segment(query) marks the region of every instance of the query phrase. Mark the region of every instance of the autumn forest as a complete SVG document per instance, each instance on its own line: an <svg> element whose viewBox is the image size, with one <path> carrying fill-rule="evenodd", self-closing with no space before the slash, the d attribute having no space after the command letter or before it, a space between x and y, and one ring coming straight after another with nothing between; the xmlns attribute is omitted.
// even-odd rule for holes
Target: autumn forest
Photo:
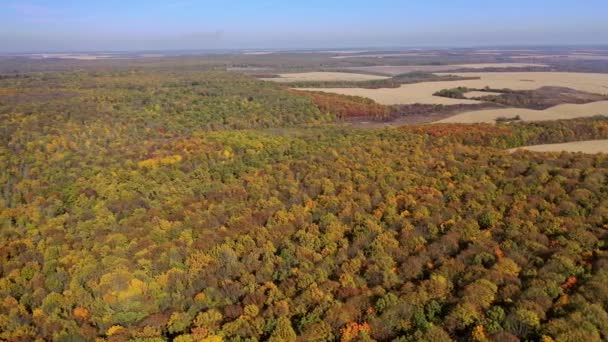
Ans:
<svg viewBox="0 0 608 342"><path fill-rule="evenodd" d="M529 123L406 125L398 128L364 129L343 125L352 116L381 120L402 115L396 107L384 106L364 98L298 90L238 73L195 67L162 66L5 73L0 78L0 340L11 341L394 341L595 341L608 340L608 154L510 152L510 148L527 145L608 138L608 118L598 117Z"/></svg>

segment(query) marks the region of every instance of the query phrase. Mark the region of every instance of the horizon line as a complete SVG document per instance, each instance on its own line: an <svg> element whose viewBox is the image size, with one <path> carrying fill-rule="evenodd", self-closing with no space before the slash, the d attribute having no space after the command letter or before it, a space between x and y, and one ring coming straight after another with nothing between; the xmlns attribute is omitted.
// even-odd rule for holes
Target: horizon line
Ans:
<svg viewBox="0 0 608 342"><path fill-rule="evenodd" d="M50 54L100 53L121 54L138 54L158 52L169 53L214 53L235 52L322 52L334 49L347 51L350 50L360 50L362 49L380 51L396 51L408 49L435 49L439 50L450 49L470 49L493 48L503 49L514 48L600 48L608 48L608 42L606 43L583 43L549 44L521 43L515 44L495 44L491 45L483 44L473 44L435 45L431 44L427 45L411 45L359 46L353 46L343 47L339 46L331 47L315 47L315 46L296 48L261 47L251 48L252 47L242 48L237 47L231 48L215 48L199 49L195 48L189 49L161 49L103 50L88 49L80 50L33 50L11 51L0 51L0 55L5 56L16 56Z"/></svg>

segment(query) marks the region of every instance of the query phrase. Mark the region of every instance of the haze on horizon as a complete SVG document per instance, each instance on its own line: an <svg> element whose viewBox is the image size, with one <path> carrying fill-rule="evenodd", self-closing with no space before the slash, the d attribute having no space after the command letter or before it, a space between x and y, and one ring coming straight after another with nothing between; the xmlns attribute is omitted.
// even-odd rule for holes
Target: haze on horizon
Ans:
<svg viewBox="0 0 608 342"><path fill-rule="evenodd" d="M219 1L201 0L153 0L76 2L68 0L8 0L0 4L0 52L8 53L83 51L197 50L220 49L268 49L424 46L576 45L596 45L608 43L608 21L604 19L608 10L608 2L604 0L575 1L571 0L515 0L499 2L478 0L417 0L413 1L379 0L373 2L361 0L337 0L332 2L320 0L296 1L266 0L258 1L232 0Z"/></svg>

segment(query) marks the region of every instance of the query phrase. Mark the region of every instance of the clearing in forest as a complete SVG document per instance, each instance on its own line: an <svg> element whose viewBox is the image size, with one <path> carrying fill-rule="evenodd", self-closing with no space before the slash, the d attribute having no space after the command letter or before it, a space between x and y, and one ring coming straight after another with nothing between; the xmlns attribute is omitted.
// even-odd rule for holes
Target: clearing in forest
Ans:
<svg viewBox="0 0 608 342"><path fill-rule="evenodd" d="M461 85L471 88L482 88L485 86L495 89L507 88L514 90L529 90L536 89L547 86L560 87L565 87L586 92L600 94L608 94L608 74L594 73L545 72L483 72L475 73L451 73L451 75L471 77L477 77L481 79L477 80L467 81L480 86L469 86L465 84Z"/></svg>
<svg viewBox="0 0 608 342"><path fill-rule="evenodd" d="M608 94L608 74L588 73L531 72L488 72L484 73L457 73L456 76L464 76L477 77L481 79L414 83L415 84L405 84L398 88L367 89L359 88L327 88L301 89L327 92L347 95L367 97L372 99L379 103L387 105L404 104L442 104L446 105L455 104L470 104L479 102L475 100L443 98L432 95L442 90L463 87L474 89L482 89L486 87L494 89L533 90L545 87L565 87L581 91L598 94Z"/></svg>
<svg viewBox="0 0 608 342"><path fill-rule="evenodd" d="M542 110L535 110L523 108L505 108L481 110L464 112L439 121L437 123L495 123L498 118L513 118L519 116L520 121L541 121L569 119L602 115L608 115L608 101L600 101L584 104L563 104Z"/></svg>
<svg viewBox="0 0 608 342"><path fill-rule="evenodd" d="M341 72L308 72L304 73L292 73L280 74L275 78L262 78L262 80L284 83L315 81L349 81L356 82L361 81L382 80L387 79L390 77L373 75Z"/></svg>
<svg viewBox="0 0 608 342"><path fill-rule="evenodd" d="M482 64L467 64L445 65L411 65L397 66L391 65L381 66L353 67L349 70L368 72L379 73L393 76L406 73L415 72L447 72L455 70L470 69L498 69L521 68L543 68L548 66L544 64L522 63L484 63Z"/></svg>
<svg viewBox="0 0 608 342"><path fill-rule="evenodd" d="M397 88L363 89L365 88L299 88L299 90L318 91L353 96L367 97L381 104L388 105L432 104L452 105L461 104L471 104L480 103L479 101L464 99L457 99L434 96L433 94L444 89L456 88L463 83L472 82L470 81L440 81L438 82L426 82L410 84L404 84Z"/></svg>
<svg viewBox="0 0 608 342"><path fill-rule="evenodd" d="M599 153L608 153L608 140L590 140L588 141L581 141L565 143L553 144L548 144L528 146L511 149L510 152L514 152L518 150L525 150L539 152L579 152L592 154Z"/></svg>

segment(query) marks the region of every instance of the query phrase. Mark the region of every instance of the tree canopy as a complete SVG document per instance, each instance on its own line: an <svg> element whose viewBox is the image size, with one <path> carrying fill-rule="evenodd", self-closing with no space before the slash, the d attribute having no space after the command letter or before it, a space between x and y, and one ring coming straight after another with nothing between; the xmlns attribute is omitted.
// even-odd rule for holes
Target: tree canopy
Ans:
<svg viewBox="0 0 608 342"><path fill-rule="evenodd" d="M0 81L0 340L215 341L410 341L489 340L598 341L608 339L608 255L606 251L608 220L608 155L509 152L504 149L534 143L562 142L578 139L608 138L608 119L598 118L543 123L491 125L430 125L378 130L354 130L331 124L340 113L321 110L308 97L242 76L222 72L188 73L159 71L40 73Z"/></svg>

